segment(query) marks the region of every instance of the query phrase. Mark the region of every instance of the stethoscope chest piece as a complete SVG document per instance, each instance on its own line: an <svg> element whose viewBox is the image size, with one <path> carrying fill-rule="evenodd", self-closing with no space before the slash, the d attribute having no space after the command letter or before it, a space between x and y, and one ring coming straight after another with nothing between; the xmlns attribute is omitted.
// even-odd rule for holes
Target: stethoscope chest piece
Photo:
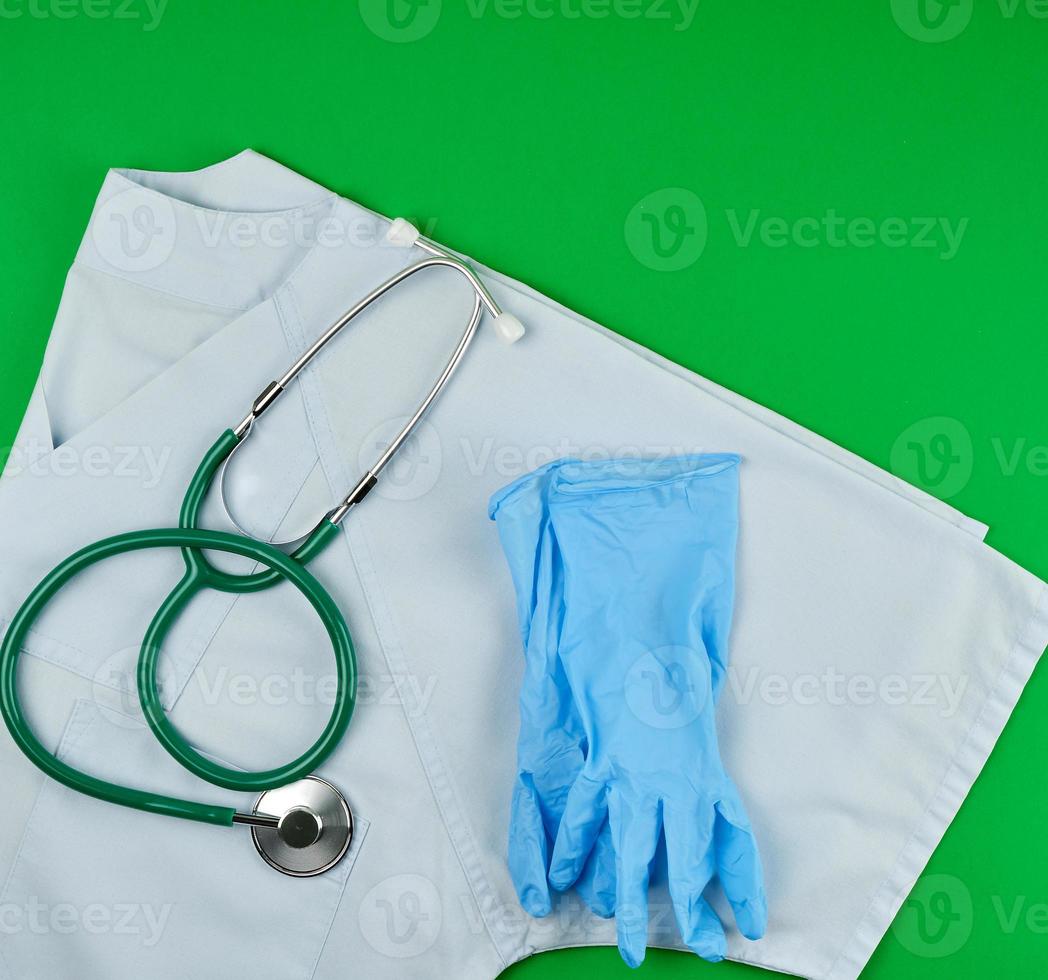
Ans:
<svg viewBox="0 0 1048 980"><path fill-rule="evenodd" d="M253 841L258 852L269 865L284 874L296 877L308 877L321 874L336 865L348 851L353 837L353 817L347 801L333 785L313 775L285 786L264 792L256 802L255 813L272 815L279 819L277 828L252 826L251 831Z"/></svg>

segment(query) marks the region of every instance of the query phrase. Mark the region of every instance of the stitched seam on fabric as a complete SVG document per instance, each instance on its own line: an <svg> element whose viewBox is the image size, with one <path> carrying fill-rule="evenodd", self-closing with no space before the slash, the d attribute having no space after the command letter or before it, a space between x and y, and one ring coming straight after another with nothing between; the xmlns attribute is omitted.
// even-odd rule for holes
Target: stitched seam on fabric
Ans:
<svg viewBox="0 0 1048 980"><path fill-rule="evenodd" d="M332 908L327 928L319 941L316 955L312 967L308 973L308 980L314 980L317 971L344 897L346 889L356 863L365 844L367 833L370 828L370 821L360 818L355 821L354 828L354 843L352 847L352 857L336 901L332 903Z"/></svg>
<svg viewBox="0 0 1048 980"><path fill-rule="evenodd" d="M92 728L98 716L97 706L92 705L95 713L85 725L78 719L90 702L77 699L63 732L55 754L61 758L65 752ZM0 903L6 902L16 869L23 855L26 842L35 825L34 819L41 804L44 793L49 787L49 780L45 773L44 780L39 789L3 887L0 893ZM75 736L71 736L73 729L77 728Z"/></svg>
<svg viewBox="0 0 1048 980"><path fill-rule="evenodd" d="M210 607L199 615L199 627L193 638L184 648L187 652L184 656L172 658L174 663L186 670L184 679L178 685L169 705L165 705L169 710L175 707L214 640L240 600L246 597L242 594L232 594L211 590ZM292 497L284 512L284 517L301 495L305 480ZM255 561L251 567L252 572L262 569L262 562ZM222 611L216 616L212 610L217 609Z"/></svg>
<svg viewBox="0 0 1048 980"><path fill-rule="evenodd" d="M171 662L183 675L165 708L172 710L179 702L208 649L229 616L239 596L212 590L206 609L196 617L196 628L191 638L183 648L180 654L169 655Z"/></svg>
<svg viewBox="0 0 1048 980"><path fill-rule="evenodd" d="M298 381L303 406L316 453L326 479L333 493L338 493L336 477L342 475L330 472L321 447L325 440L329 443L333 440L333 430L324 400L316 391L318 362L313 362L305 367ZM304 349L305 345L302 318L293 289L289 284L282 292L274 297L276 310L289 345L294 349Z"/></svg>
<svg viewBox="0 0 1048 980"><path fill-rule="evenodd" d="M604 942L572 942L554 946L537 948L531 951L524 951L514 960L507 967L531 958L542 953L571 949L613 949L615 945L614 941ZM781 967L760 959L733 955L726 955L725 961L762 968L775 973L784 975ZM657 949L683 953L694 959L694 955L683 942L673 945L659 941L653 941L647 941L647 949Z"/></svg>
<svg viewBox="0 0 1048 980"><path fill-rule="evenodd" d="M403 715L448 838L496 954L505 969L508 963L487 916L480 892L494 898L494 892L483 873L474 840L467 823L461 816L461 805L447 774L447 768L426 725L418 718L411 718L407 705L402 705ZM407 674L406 665L394 650L399 651L400 647L382 589L360 521L357 516L352 532L348 529L343 537L349 557L356 571L379 643L379 647L393 676ZM317 385L316 372L307 368L301 378L304 404L315 430L319 453L329 482L334 486L342 475L340 461L336 459L335 467L339 472L333 473L328 469L321 434L330 442L334 436L322 393L311 390ZM278 300L277 306L286 329L301 332L303 324L293 286L286 288L287 306ZM350 547L349 533L358 539L359 547ZM458 840L452 826L458 827L464 842ZM443 793L451 796L451 803L442 798ZM423 748L423 742L430 753L429 759ZM289 322L293 313L296 323Z"/></svg>
<svg viewBox="0 0 1048 980"><path fill-rule="evenodd" d="M484 898L497 898L484 874L474 839L467 821L461 816L462 808L442 755L421 713L408 711L406 703L402 708L425 777L429 785L451 846L496 954L505 968L509 965L488 916ZM411 674L401 653L401 646L371 554L362 520L358 514L352 527L353 543L346 541L346 546L358 570L366 600L386 663L393 677Z"/></svg>
<svg viewBox="0 0 1048 980"><path fill-rule="evenodd" d="M315 373L316 363L306 366L297 386L307 423L307 430L311 439L311 445L302 451L304 458L307 454L316 460L310 472L319 464L324 475L328 477L323 462L317 432L321 422L320 416L323 415L323 429L319 430L329 434L332 428L323 403L317 404L310 390ZM296 353L305 349L306 345L300 316L290 285L274 295L274 305L289 348ZM310 385L302 384L309 379ZM328 478L329 488L332 481Z"/></svg>
<svg viewBox="0 0 1048 980"><path fill-rule="evenodd" d="M312 965L304 975L307 980L313 980L343 899L352 872L365 844L370 821L358 817L348 864L344 867L345 875L337 894L331 903L331 910L327 927L315 941L317 949ZM64 758L70 749L88 736L103 714L98 705L85 699L77 699L56 751L56 756ZM6 901L16 869L23 856L25 844L35 825L35 817L45 792L49 787L49 781L46 777L39 790L3 887L0 891L0 903ZM14 975L0 947L0 963L7 972L8 978ZM226 766L231 764L216 756L210 756ZM79 719L89 711L91 712L85 723Z"/></svg>
<svg viewBox="0 0 1048 980"><path fill-rule="evenodd" d="M476 846L466 822L461 816L461 807L449 779L446 765L431 734L419 715L412 719L406 705L402 705L402 710L423 771L448 838L496 954L505 968L506 959L488 920L479 890L491 895L491 889L483 875L476 853ZM360 549L367 561L367 570L357 557L358 549L350 547L347 533L346 545L357 572L384 658L393 677L409 673L399 652L401 648L371 555L371 551L358 515L354 530L362 545ZM322 396L317 395L318 409L324 413L325 432L332 433ZM453 827L459 827L466 843L457 841ZM454 814L443 794L451 795ZM465 844L473 856L471 860L464 852ZM430 750L432 758L427 759L425 748ZM368 570L373 587L368 586ZM380 607L384 615L380 617L377 611Z"/></svg>
<svg viewBox="0 0 1048 980"><path fill-rule="evenodd" d="M259 300L243 305L229 305L217 303L154 284L93 262L78 254L74 259L71 268L79 267L93 270L102 275L140 287L149 291L220 311L246 313L258 307L269 296L262 296ZM318 249L318 243L314 242L308 248L300 260L271 292L270 295L274 294L292 279ZM333 201L339 200L336 194L318 203L332 207ZM252 217L259 217L282 212L260 212ZM235 212L208 212L218 214L238 214ZM136 189L139 185L132 184Z"/></svg>
<svg viewBox="0 0 1048 980"><path fill-rule="evenodd" d="M269 493L265 511L260 524L274 528L268 535L269 539L274 538L296 502L300 499L306 483L314 468L317 455L313 444L298 447L297 454L290 458L287 466L277 479L284 478L278 486L274 480L274 492ZM254 565L256 569L262 567L262 563L255 560ZM296 475L301 469L306 471L300 479Z"/></svg>
<svg viewBox="0 0 1048 980"><path fill-rule="evenodd" d="M168 296L220 311L244 313L254 309L259 303L250 304L245 306L229 306L210 302L185 294L136 279L124 274L94 264L78 256L73 262L71 268L78 267L91 270L98 273L162 295Z"/></svg>
<svg viewBox="0 0 1048 980"><path fill-rule="evenodd" d="M59 639L35 627L30 627L27 631L27 636L37 636L43 641L73 652L82 656L89 656L88 651L78 646ZM75 667L46 658L40 657L40 659L47 659L58 666L65 667L73 672L78 673ZM31 656L40 656L27 648L23 647L21 652ZM4 618L5 625L9 625L12 620Z"/></svg>
<svg viewBox="0 0 1048 980"><path fill-rule="evenodd" d="M122 689L112 684L98 679L95 672L88 673L86 668L70 659L63 659L50 650L39 650L25 642L20 649L20 653L59 668L108 690L121 693ZM180 679L176 676L176 688L171 703L164 706L170 709L174 706L186 687L203 653L202 649L196 656L171 656L171 660L176 669L187 668L186 675ZM41 642L80 658L91 659L94 655L88 650L59 639L34 627L27 630L27 640L35 635ZM200 643L208 644L228 614L228 609L221 617L209 636L201 641L200 636L207 631L210 609L200 617L206 620L187 646L189 650L197 649ZM211 607L218 605L225 596L221 593L214 593L211 602ZM6 628L11 624L9 619L0 619Z"/></svg>
<svg viewBox="0 0 1048 980"><path fill-rule="evenodd" d="M200 624L193 638L184 648L188 652L181 657L177 656L172 659L180 667L185 667L186 671L184 679L179 683L170 703L166 707L170 710L177 704L214 640L240 600L246 597L242 594L232 594L211 590L210 607L199 615ZM299 499L303 487L299 487L298 492L294 494L288 506L287 511ZM262 563L257 561L252 564L252 572L262 569ZM213 610L217 608L222 610L216 617Z"/></svg>
<svg viewBox="0 0 1048 980"><path fill-rule="evenodd" d="M56 756L63 757L69 749L89 733L99 718L98 708L90 702L78 699L68 720L56 751ZM39 789L3 887L0 893L0 904L6 901L17 868L23 857L26 843L35 826L35 818L45 793L49 788L49 780L46 775ZM79 723L79 717L87 707L93 708L93 714L86 723ZM14 975L0 946L0 960L10 978ZM73 736L74 728L78 729Z"/></svg>
<svg viewBox="0 0 1048 980"><path fill-rule="evenodd" d="M333 486L332 475L327 473L319 433L323 432L331 439L331 426L322 397L314 398L312 389L316 380L315 364L307 366L298 380L299 391L318 460L330 486ZM302 320L292 288L288 284L274 295L274 307L289 347L296 351L304 348L304 333ZM319 946L310 976L314 977L324 953L345 889L345 885L332 911L330 924ZM356 566L355 561L351 553L350 560ZM361 839L360 848L365 843Z"/></svg>
<svg viewBox="0 0 1048 980"><path fill-rule="evenodd" d="M192 639L185 648L185 656L173 658L179 667L184 667L185 675L167 706L170 710L176 706L211 645L239 602L245 596L212 591L209 606L199 617L199 625ZM291 475L315 453L306 448L300 448L295 466L287 469L284 474L285 478L280 487L281 493L274 493L271 499L276 500L284 494L288 499L281 513L270 512L267 516L274 526L274 535L289 511L300 497L312 467L299 482ZM279 291L272 296L278 320L283 326L284 318ZM252 571L260 570L262 563L255 560L251 567ZM289 345L289 353L297 350Z"/></svg>
<svg viewBox="0 0 1048 980"><path fill-rule="evenodd" d="M213 215L227 215L233 217L247 216L252 218L273 217L288 217L304 213L339 197L334 191L328 191L327 195L307 204L296 205L292 208L260 211L245 211L205 207L139 183L129 178L128 174L144 175L157 173L139 168L111 169L107 175L120 181L127 185L126 190L133 189L195 211ZM237 158L233 157L229 160L220 162L204 169L205 172ZM192 171L177 173L176 176L196 175L202 171ZM318 185L321 190L327 190Z"/></svg>
<svg viewBox="0 0 1048 980"><path fill-rule="evenodd" d="M41 650L32 646L27 642L20 647L20 655L25 655L63 670L77 677L90 681L98 686L117 693L123 693L121 689L108 682L98 680L94 672L88 673L84 667L70 659L63 659L51 650ZM90 659L93 654L87 650L52 636L32 626L27 632L26 639L36 636L40 642L82 658ZM0 624L6 630L10 625L11 619L0 618ZM189 679L188 677L179 686L179 695Z"/></svg>
<svg viewBox="0 0 1048 980"><path fill-rule="evenodd" d="M311 265L320 260L321 250L317 248L312 248L288 277L283 285L289 293L293 293L296 281L301 278L308 272ZM351 209L359 207L352 202L336 194L335 201L331 211L332 216L336 214L341 206L348 205ZM384 220L389 224L388 220L371 212L366 212L378 219L380 223ZM402 249L410 257L414 255L415 249ZM299 314L298 323L300 330L304 323ZM297 310L297 301L292 295L292 302L296 303ZM379 247L376 243L375 247Z"/></svg>
<svg viewBox="0 0 1048 980"><path fill-rule="evenodd" d="M861 966L863 954L871 955L881 937L871 939L859 935L868 929L876 933L870 922L884 892L908 865L920 872L920 858L909 858L909 853L918 843L923 844L928 832L925 824L944 803L948 794L959 797L958 803L944 817L941 838L981 772L995 743L993 727L988 723L989 716L998 709L1004 708L1003 722L997 732L998 738L1014 709L1017 698L1009 705L1003 696L1006 681L1014 675L1019 680L1018 662L1026 655L1030 656L1032 670L1043 651L1034 651L1026 640L1040 622L1048 626L1048 586L1042 586L1041 594L1031 614L1017 631L1009 653L985 699L983 705L949 764L928 805L916 821L915 829L901 849L890 871L875 889L855 928L824 976L832 977L849 962L855 969ZM973 754L982 757L982 764L973 763L970 758ZM935 841L928 840L931 850L937 845ZM1019 682L1018 686L1020 695L1025 685ZM899 889L893 889L892 901L896 897ZM952 790L950 784L957 782L959 787Z"/></svg>

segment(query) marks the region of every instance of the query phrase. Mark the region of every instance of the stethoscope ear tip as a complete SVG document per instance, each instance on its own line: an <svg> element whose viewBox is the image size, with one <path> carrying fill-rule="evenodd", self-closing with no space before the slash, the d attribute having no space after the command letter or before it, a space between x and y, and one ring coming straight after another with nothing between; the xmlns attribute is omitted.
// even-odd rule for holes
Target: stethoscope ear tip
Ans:
<svg viewBox="0 0 1048 980"><path fill-rule="evenodd" d="M397 217L390 224L386 232L386 241L392 245L403 247L411 247L420 243L421 233L417 227L403 217ZM514 344L524 336L525 328L519 319L513 315L505 312L498 312L494 319L494 326L497 336L507 345ZM470 276L474 286L481 294L481 298L486 304L490 312L494 313L499 309L475 276ZM436 255L450 257L444 250L427 242L422 247Z"/></svg>
<svg viewBox="0 0 1048 980"><path fill-rule="evenodd" d="M410 247L416 244L421 236L420 231L410 222L403 218L399 217L392 221L386 233L386 239L391 244L399 246Z"/></svg>
<svg viewBox="0 0 1048 980"><path fill-rule="evenodd" d="M501 340L508 345L514 344L524 336L525 328L520 319L508 312L501 312L493 321L494 329Z"/></svg>

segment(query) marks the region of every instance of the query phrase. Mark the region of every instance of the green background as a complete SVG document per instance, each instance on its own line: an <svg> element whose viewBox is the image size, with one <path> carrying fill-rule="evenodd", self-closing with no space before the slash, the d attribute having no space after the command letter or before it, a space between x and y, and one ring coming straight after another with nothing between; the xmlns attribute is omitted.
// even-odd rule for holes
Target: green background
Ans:
<svg viewBox="0 0 1048 980"><path fill-rule="evenodd" d="M541 0L532 12L481 0L433 0L416 10L395 0L406 27L391 27L386 2L170 2L158 22L140 0L118 17L118 0L0 0L2 167L0 443L11 441L31 391L63 282L107 166L195 170L250 146L381 212L437 221L433 235L718 382L767 405L877 463L951 495L951 504L992 525L990 544L1048 579L1048 427L1045 198L1048 151L1047 20L1014 0L941 8L936 0L879 0L858 4L702 0L691 23L626 14L674 10L656 0L633 0L618 8L575 0ZM1045 744L1048 683L1043 671L1032 681L984 774L932 860L924 892L971 895L971 906L943 941L922 941L905 911L864 974L869 978L1039 976L1048 961ZM860 227L845 244L779 244L774 223L742 243L731 228L754 213L788 223L826 216L903 222L903 245L867 240ZM508 971L512 978L627 975L614 949L545 953ZM626 221L640 200L664 188L685 189L701 200L708 232L700 257L702 212L686 211L677 272L652 269L654 231L671 243L681 191L654 197L649 219ZM650 977L744 976L742 965L712 967L686 955L653 951L641 972ZM912 218L941 217L965 231L955 255L916 243Z"/></svg>

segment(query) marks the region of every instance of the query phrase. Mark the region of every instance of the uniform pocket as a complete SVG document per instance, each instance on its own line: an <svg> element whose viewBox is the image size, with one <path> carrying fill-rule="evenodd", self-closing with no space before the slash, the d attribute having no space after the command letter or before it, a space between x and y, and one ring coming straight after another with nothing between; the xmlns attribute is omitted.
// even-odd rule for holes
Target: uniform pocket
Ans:
<svg viewBox="0 0 1048 980"><path fill-rule="evenodd" d="M191 977L277 977L288 980L311 978L368 827L357 814L350 851L334 869L317 877L302 879L283 876L266 865L256 852L246 827L226 828L148 814L94 800L47 779L40 792L0 900L0 956L12 980L46 977L175 980ZM203 783L179 767L138 721L85 700L76 705L57 753L64 761L104 778L142 788L250 809L253 799Z"/></svg>

